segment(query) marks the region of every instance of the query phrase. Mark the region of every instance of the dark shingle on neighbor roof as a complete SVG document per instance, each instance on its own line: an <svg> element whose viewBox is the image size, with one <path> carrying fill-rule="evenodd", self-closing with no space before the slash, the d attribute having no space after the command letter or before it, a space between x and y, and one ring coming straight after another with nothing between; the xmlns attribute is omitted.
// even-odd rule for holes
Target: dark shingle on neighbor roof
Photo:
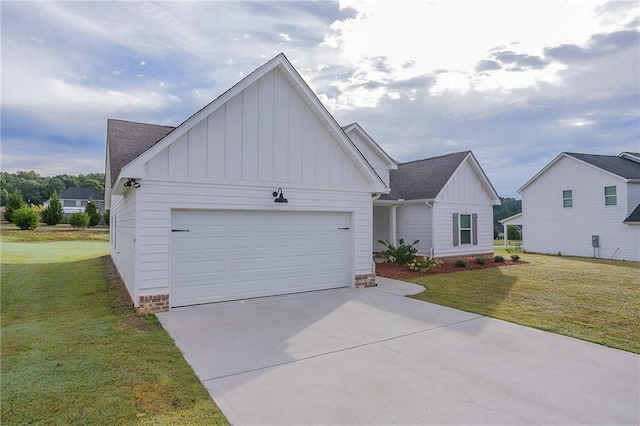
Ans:
<svg viewBox="0 0 640 426"><path fill-rule="evenodd" d="M640 203L633 211L623 222L624 223L640 223Z"/></svg>
<svg viewBox="0 0 640 426"><path fill-rule="evenodd" d="M69 187L62 192L59 196L60 199L74 199L87 200L91 197L95 200L104 200L104 195L95 189L91 187Z"/></svg>
<svg viewBox="0 0 640 426"><path fill-rule="evenodd" d="M626 179L640 179L640 163L634 161L629 159L617 156L607 155L579 154L581 153L565 153L568 155L586 162L604 170Z"/></svg>
<svg viewBox="0 0 640 426"><path fill-rule="evenodd" d="M113 185L118 174L122 168L171 132L175 127L143 123L112 119L107 119L107 136L109 143L111 185Z"/></svg>
<svg viewBox="0 0 640 426"><path fill-rule="evenodd" d="M436 197L463 161L471 151L466 151L399 164L398 169L390 171L390 184L391 190L390 194L385 194L380 197L384 200L392 200L403 199L407 200L418 199L431 199Z"/></svg>

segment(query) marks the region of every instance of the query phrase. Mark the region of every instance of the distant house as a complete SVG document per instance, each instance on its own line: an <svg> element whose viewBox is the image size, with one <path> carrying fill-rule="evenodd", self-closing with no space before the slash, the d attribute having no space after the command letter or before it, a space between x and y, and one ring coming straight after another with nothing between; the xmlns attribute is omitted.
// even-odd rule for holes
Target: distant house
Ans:
<svg viewBox="0 0 640 426"><path fill-rule="evenodd" d="M582 256L590 256L615 259L640 261L640 153L623 152L619 156L572 153L562 153L519 189L522 199L523 246L527 251Z"/></svg>
<svg viewBox="0 0 640 426"><path fill-rule="evenodd" d="M373 201L373 244L374 252L384 251L384 246L378 241L385 240L395 243L401 238L408 244L418 239L418 254L438 258L472 255L493 254L493 206L501 204L499 197L471 150L399 164L392 159L356 124L345 127L345 131L391 189L390 193L381 195Z"/></svg>
<svg viewBox="0 0 640 426"><path fill-rule="evenodd" d="M95 201L99 211L103 211L105 207L104 200L104 195L92 187L69 187L60 194L59 197L65 214L69 214L77 212L84 212L89 198L92 197L94 201ZM44 204L48 205L48 202Z"/></svg>

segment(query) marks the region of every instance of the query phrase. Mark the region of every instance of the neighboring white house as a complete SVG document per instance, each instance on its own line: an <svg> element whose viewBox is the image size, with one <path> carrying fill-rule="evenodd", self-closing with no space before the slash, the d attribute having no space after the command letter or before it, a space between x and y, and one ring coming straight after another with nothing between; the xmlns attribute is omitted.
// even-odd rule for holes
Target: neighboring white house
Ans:
<svg viewBox="0 0 640 426"><path fill-rule="evenodd" d="M523 246L526 251L534 252L640 261L640 153L624 152L617 156L570 153L562 153L519 189L522 200Z"/></svg>
<svg viewBox="0 0 640 426"><path fill-rule="evenodd" d="M111 209L111 255L136 305L142 310L159 311L171 307L331 288L375 284L372 262L372 197L390 190L284 56L280 54L260 67L176 128L108 119L106 166L107 208Z"/></svg>
<svg viewBox="0 0 640 426"><path fill-rule="evenodd" d="M84 212L89 198L94 200L99 211L103 211L105 207L104 195L92 187L69 187L59 194L59 198L65 215L67 215L78 212ZM44 204L45 209L50 204L48 199Z"/></svg>
<svg viewBox="0 0 640 426"><path fill-rule="evenodd" d="M391 192L374 199L373 232L372 238L374 251L384 251L384 246L378 241L387 240L395 245L400 238L409 244L417 240L418 254L439 258L472 255L493 254L493 206L501 204L499 197L471 150L399 164L389 157L357 124L344 127L346 132L380 175L391 186Z"/></svg>

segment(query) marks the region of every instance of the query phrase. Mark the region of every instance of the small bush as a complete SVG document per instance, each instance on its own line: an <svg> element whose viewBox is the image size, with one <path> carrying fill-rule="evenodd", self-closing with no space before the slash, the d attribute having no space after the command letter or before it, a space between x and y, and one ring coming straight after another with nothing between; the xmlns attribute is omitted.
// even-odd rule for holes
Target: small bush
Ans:
<svg viewBox="0 0 640 426"><path fill-rule="evenodd" d="M467 265L467 261L460 259L459 259L455 261L454 264L457 267L466 267Z"/></svg>
<svg viewBox="0 0 640 426"><path fill-rule="evenodd" d="M485 265L487 262L486 258L478 257L475 259L475 263L481 265Z"/></svg>
<svg viewBox="0 0 640 426"><path fill-rule="evenodd" d="M22 229L22 230L33 229L37 227L39 223L39 216L37 212L30 208L25 206L17 210L14 210L12 218L15 225Z"/></svg>
<svg viewBox="0 0 640 426"><path fill-rule="evenodd" d="M425 272L430 269L437 268L440 264L437 260L431 259L427 257L417 257L408 264L408 268L413 271L420 272Z"/></svg>
<svg viewBox="0 0 640 426"><path fill-rule="evenodd" d="M70 215L69 220L69 224L73 227L77 229L83 228L87 228L89 225L89 217L86 213L82 212L77 212Z"/></svg>
<svg viewBox="0 0 640 426"><path fill-rule="evenodd" d="M516 254L512 255L510 257L512 261L516 261L520 260L520 256Z"/></svg>
<svg viewBox="0 0 640 426"><path fill-rule="evenodd" d="M419 240L414 241L412 244L405 244L404 239L398 239L398 247L395 246L387 240L379 240L379 242L387 247L387 248L383 253L389 262L401 264L414 259L418 249L414 246L419 243Z"/></svg>
<svg viewBox="0 0 640 426"><path fill-rule="evenodd" d="M494 257L494 262L501 263L503 263L505 260L503 256L498 255Z"/></svg>

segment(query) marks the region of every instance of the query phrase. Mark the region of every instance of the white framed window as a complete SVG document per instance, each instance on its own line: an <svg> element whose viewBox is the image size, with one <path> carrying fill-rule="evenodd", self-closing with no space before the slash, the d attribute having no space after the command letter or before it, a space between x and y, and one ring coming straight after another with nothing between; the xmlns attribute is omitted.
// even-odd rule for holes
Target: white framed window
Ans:
<svg viewBox="0 0 640 426"><path fill-rule="evenodd" d="M572 197L572 190L563 190L563 207L566 208L571 207L573 206Z"/></svg>
<svg viewBox="0 0 640 426"><path fill-rule="evenodd" d="M470 214L460 214L459 218L460 224L459 233L460 231L460 244L471 244L472 240L471 236L472 232L472 228L471 224L472 220Z"/></svg>
<svg viewBox="0 0 640 426"><path fill-rule="evenodd" d="M453 213L453 247L457 246L470 244L474 245L478 245L478 229L477 222L478 215L474 213L470 214L466 214Z"/></svg>
<svg viewBox="0 0 640 426"><path fill-rule="evenodd" d="M605 206L613 206L617 205L617 190L616 186L609 186L604 188L605 204Z"/></svg>
<svg viewBox="0 0 640 426"><path fill-rule="evenodd" d="M81 207L82 205L82 200L75 200L76 207Z"/></svg>

